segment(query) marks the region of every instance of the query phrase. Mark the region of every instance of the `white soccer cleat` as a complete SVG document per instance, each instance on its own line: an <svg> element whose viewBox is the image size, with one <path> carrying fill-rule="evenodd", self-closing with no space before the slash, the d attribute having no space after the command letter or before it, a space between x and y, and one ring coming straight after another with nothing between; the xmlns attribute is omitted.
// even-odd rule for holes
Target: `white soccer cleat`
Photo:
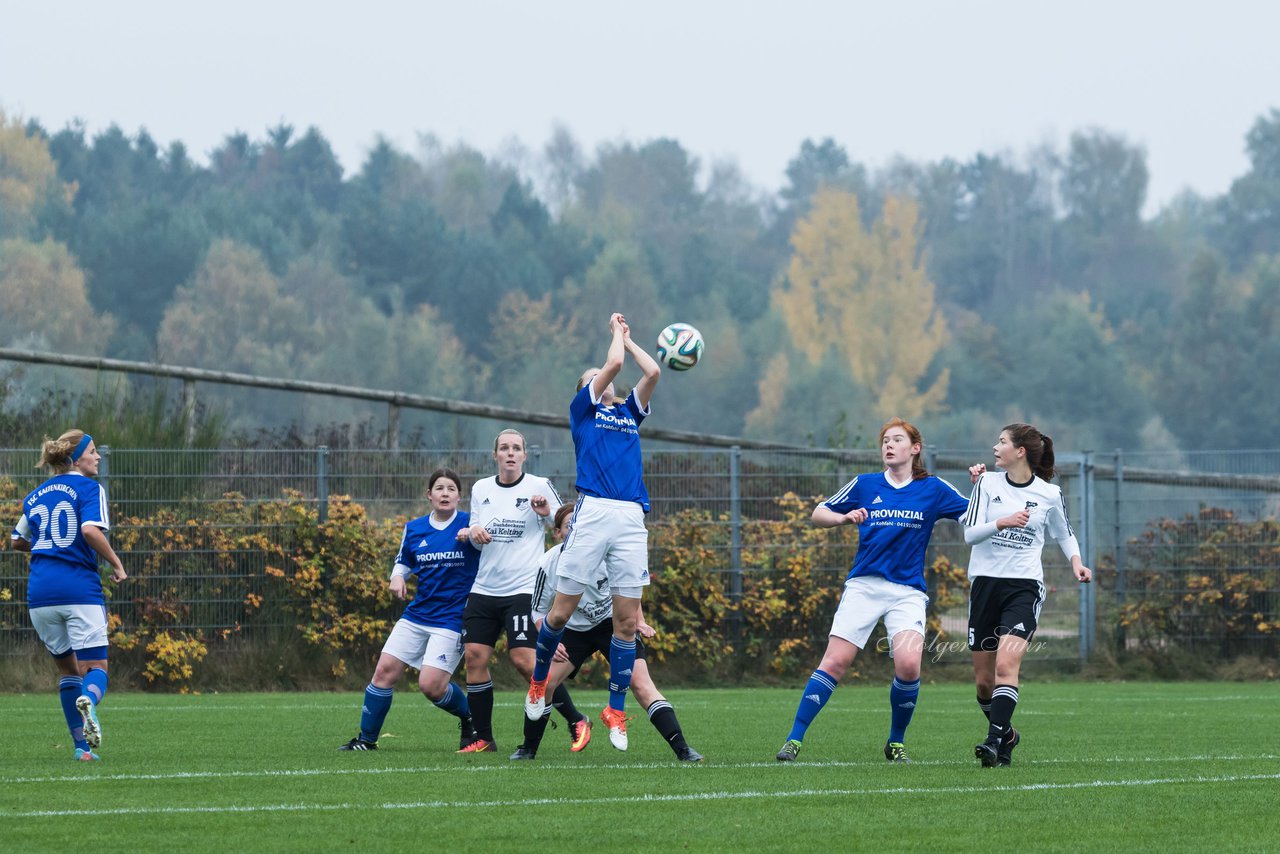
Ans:
<svg viewBox="0 0 1280 854"><path fill-rule="evenodd" d="M98 748L101 743L102 733L100 724L96 716L95 706L91 698L85 694L76 699L76 707L81 715L83 723L83 737L91 748Z"/></svg>
<svg viewBox="0 0 1280 854"><path fill-rule="evenodd" d="M539 721L543 716L546 709L545 694L547 679L539 681L532 681L524 702L524 709L526 717L532 721Z"/></svg>
<svg viewBox="0 0 1280 854"><path fill-rule="evenodd" d="M601 713L601 719L609 729L609 738L613 747L621 751L626 751L628 747L628 737L626 728L627 718L625 712L607 706Z"/></svg>

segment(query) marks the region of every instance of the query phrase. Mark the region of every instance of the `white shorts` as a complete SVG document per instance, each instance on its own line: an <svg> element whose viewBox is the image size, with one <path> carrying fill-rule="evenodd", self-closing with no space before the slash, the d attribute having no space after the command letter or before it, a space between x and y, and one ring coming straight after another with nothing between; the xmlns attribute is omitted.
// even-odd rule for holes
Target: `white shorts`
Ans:
<svg viewBox="0 0 1280 854"><path fill-rule="evenodd" d="M561 590L559 580L567 579L582 585L593 585L598 582L600 566L604 565L610 588L615 591L646 586L649 582L647 539L643 508L634 502L583 496L577 504L557 568L557 591Z"/></svg>
<svg viewBox="0 0 1280 854"><path fill-rule="evenodd" d="M107 612L104 605L77 604L38 607L29 609L30 618L40 639L52 655L60 656L71 650L84 650L108 645Z"/></svg>
<svg viewBox="0 0 1280 854"><path fill-rule="evenodd" d="M409 666L419 669L429 666L453 674L463 654L461 633L447 629L428 627L402 618L397 621L381 652L393 656Z"/></svg>
<svg viewBox="0 0 1280 854"><path fill-rule="evenodd" d="M895 583L878 576L859 576L847 581L829 634L842 638L863 649L875 625L883 617L887 635L890 640L901 631L913 631L924 637L927 600L925 593L916 588Z"/></svg>

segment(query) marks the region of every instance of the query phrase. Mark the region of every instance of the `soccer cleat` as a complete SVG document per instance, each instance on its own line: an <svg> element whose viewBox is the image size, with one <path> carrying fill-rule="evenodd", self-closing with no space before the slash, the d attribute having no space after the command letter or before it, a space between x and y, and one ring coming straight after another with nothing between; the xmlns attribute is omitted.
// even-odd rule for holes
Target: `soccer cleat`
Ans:
<svg viewBox="0 0 1280 854"><path fill-rule="evenodd" d="M625 712L606 706L600 715L601 719L609 729L609 736L612 747L625 752L628 748L628 737L626 729L627 717Z"/></svg>
<svg viewBox="0 0 1280 854"><path fill-rule="evenodd" d="M902 764L910 764L912 760L907 755L904 744L900 743L887 742L884 749L885 758L890 762Z"/></svg>
<svg viewBox="0 0 1280 854"><path fill-rule="evenodd" d="M541 681L532 680L524 702L524 709L527 718L532 721L539 721L545 712L545 696L547 681L544 677Z"/></svg>
<svg viewBox="0 0 1280 854"><path fill-rule="evenodd" d="M1003 767L1011 766L1011 755L1013 750L1020 742L1020 733L1015 729L1011 727L1009 735L1002 738L997 754L996 767Z"/></svg>
<svg viewBox="0 0 1280 854"><path fill-rule="evenodd" d="M570 724L571 748L571 752L580 752L585 749L591 740L592 732L592 721L584 716L578 721Z"/></svg>
<svg viewBox="0 0 1280 854"><path fill-rule="evenodd" d="M358 736L338 748L340 751L368 751L377 750L377 743L364 740Z"/></svg>
<svg viewBox="0 0 1280 854"><path fill-rule="evenodd" d="M475 741L458 750L457 753L467 753L496 752L496 745L493 741L482 739L476 739Z"/></svg>
<svg viewBox="0 0 1280 854"><path fill-rule="evenodd" d="M76 701L75 705L83 720L83 735L86 742L93 748L99 747L101 743L102 733L100 724L96 715L95 705L90 697L82 694Z"/></svg>
<svg viewBox="0 0 1280 854"><path fill-rule="evenodd" d="M690 747L686 746L676 751L676 756L679 761L692 762L701 762L705 759L703 756Z"/></svg>
<svg viewBox="0 0 1280 854"><path fill-rule="evenodd" d="M797 757L801 747L801 742L794 739L789 739L784 744L776 756L777 761L783 761L785 762L794 761Z"/></svg>
<svg viewBox="0 0 1280 854"><path fill-rule="evenodd" d="M516 750L509 758L511 760L532 760L536 758L536 751L531 750L522 744Z"/></svg>
<svg viewBox="0 0 1280 854"><path fill-rule="evenodd" d="M100 761L100 756L90 750L85 750L80 748L76 748L74 754L74 760L86 762Z"/></svg>
<svg viewBox="0 0 1280 854"><path fill-rule="evenodd" d="M998 763L998 752L1000 744L1000 739L989 739L975 746L974 752L975 757L979 759L982 767L995 767Z"/></svg>
<svg viewBox="0 0 1280 854"><path fill-rule="evenodd" d="M460 731L459 752L466 748L478 740L479 736L474 726L473 720L470 716L460 718Z"/></svg>

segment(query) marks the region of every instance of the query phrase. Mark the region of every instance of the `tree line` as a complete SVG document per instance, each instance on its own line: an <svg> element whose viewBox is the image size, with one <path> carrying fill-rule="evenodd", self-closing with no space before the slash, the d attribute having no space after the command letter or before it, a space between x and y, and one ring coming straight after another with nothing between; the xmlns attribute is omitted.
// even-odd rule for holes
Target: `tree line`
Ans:
<svg viewBox="0 0 1280 854"><path fill-rule="evenodd" d="M1148 171L1144 149L1105 129L1080 130L1064 146L869 169L834 139L805 141L786 168L786 184L775 194L752 185L731 162L702 163L674 139L611 142L587 153L566 128L557 128L541 151L499 156L425 137L413 153L380 141L348 176L320 131L279 125L260 138L231 133L201 164L178 141L162 148L144 129L131 136L116 126L92 136L75 123L58 131L0 113L0 338L18 346L411 391L541 410L563 410L580 370L603 357L609 312L621 309L646 339L671 321L693 322L707 339L707 356L693 372L664 376L653 417L662 426L820 445L865 444L894 413L919 422L932 445L982 447L1011 419L1036 422L1064 449L1236 449L1280 446L1280 402L1267 371L1280 353L1280 109L1259 117L1245 138L1250 167L1218 198L1187 192L1145 219ZM246 396L223 401L233 421L243 427L360 417L339 405ZM49 379L6 367L2 376L8 409L20 404L22 383Z"/></svg>

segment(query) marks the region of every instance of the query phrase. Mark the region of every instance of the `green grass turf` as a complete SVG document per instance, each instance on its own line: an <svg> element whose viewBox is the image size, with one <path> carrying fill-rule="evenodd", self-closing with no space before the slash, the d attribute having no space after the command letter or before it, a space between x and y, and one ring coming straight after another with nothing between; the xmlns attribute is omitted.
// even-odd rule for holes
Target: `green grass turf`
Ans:
<svg viewBox="0 0 1280 854"><path fill-rule="evenodd" d="M1029 683L1014 722L1025 735L1011 768L981 769L971 752L986 730L969 685L926 685L907 742L915 764L890 766L881 756L888 723L886 686L842 686L808 733L798 763L777 763L773 757L787 735L800 689L677 690L669 694L692 745L708 757L702 765L679 764L642 715L631 723L631 751L616 752L599 722L588 750L571 755L566 727L549 731L536 761L515 763L506 758L520 741L520 696L500 693L495 714L499 753L458 756L456 722L415 694L398 692L377 752L353 753L335 750L357 731L360 696L353 694L256 694L183 696L112 693L102 707L102 763L73 763L56 695L0 695L0 848L10 851L218 850L500 851L841 850L1265 850L1280 842L1275 803L1280 789L1280 742L1276 735L1278 683ZM596 717L605 695L583 691L576 698L583 711Z"/></svg>

